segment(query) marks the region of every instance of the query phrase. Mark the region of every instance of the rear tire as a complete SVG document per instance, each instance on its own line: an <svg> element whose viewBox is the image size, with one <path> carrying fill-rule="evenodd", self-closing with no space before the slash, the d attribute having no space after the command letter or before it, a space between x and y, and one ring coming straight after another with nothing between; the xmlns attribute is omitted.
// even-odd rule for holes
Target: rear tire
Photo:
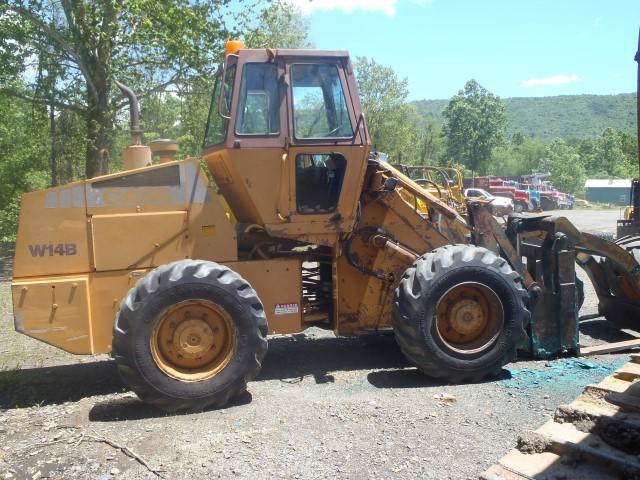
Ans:
<svg viewBox="0 0 640 480"><path fill-rule="evenodd" d="M140 280L128 293L122 303L114 325L113 352L121 378L143 401L166 411L199 410L209 407L222 407L233 397L245 392L248 381L252 380L258 373L267 350L267 322L262 304L250 284L230 268L208 261L182 260L156 268Z"/></svg>
<svg viewBox="0 0 640 480"><path fill-rule="evenodd" d="M599 311L607 320L620 328L628 328L637 329L640 324L640 306L633 302L624 301L624 293L620 283L627 281L618 270L613 263L607 259L603 259L603 264L605 271L612 284L613 296L609 297L605 300L600 302ZM628 235L620 238L615 241L617 245L623 248L632 255L640 266L640 235ZM617 278L619 283L614 283Z"/></svg>
<svg viewBox="0 0 640 480"><path fill-rule="evenodd" d="M518 274L514 272L506 261L487 249L470 245L450 245L435 250L422 256L405 272L396 291L393 317L395 337L404 355L423 372L432 377L444 379L451 382L479 381L489 376L496 376L505 364L515 359L517 348L524 346L527 336L524 329L529 325L530 315L526 305L529 296Z"/></svg>

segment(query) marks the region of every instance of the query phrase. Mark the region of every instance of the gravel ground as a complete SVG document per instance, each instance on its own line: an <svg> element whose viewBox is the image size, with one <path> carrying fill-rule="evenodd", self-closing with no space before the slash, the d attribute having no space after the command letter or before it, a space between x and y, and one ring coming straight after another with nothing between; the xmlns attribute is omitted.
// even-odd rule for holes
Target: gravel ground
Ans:
<svg viewBox="0 0 640 480"><path fill-rule="evenodd" d="M404 359L390 335L343 339L313 328L300 335L273 337L260 377L249 385L249 391L227 408L186 415L167 416L142 404L124 388L109 357L76 357L13 332L9 290L10 251L0 257L0 479L77 478L87 479L190 478L413 478L456 479L475 478L514 445L518 433L539 427L559 404L566 403L578 395L586 384L597 382L629 358L624 354L549 361L518 361L506 367L500 378L478 384L444 385L419 374ZM592 230L610 230L619 212L594 211L563 211L580 227ZM582 343L589 344L627 337L599 319L582 324ZM587 281L583 314L596 312L597 301Z"/></svg>

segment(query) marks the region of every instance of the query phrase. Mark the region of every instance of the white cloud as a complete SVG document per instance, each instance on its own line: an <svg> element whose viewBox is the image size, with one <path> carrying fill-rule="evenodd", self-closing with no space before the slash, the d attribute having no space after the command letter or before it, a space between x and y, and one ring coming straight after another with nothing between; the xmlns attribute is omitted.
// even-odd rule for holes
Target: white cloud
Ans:
<svg viewBox="0 0 640 480"><path fill-rule="evenodd" d="M565 75L559 75L541 78L531 78L521 81L522 87L527 88L534 87L542 85L558 85L571 83L580 81L583 79L574 74L569 76Z"/></svg>
<svg viewBox="0 0 640 480"><path fill-rule="evenodd" d="M388 16L393 17L396 12L396 7L399 0L285 0L290 4L297 8L305 15L311 15L314 11L329 10L338 10L349 14L358 10L372 12L381 12ZM420 6L424 6L432 2L432 0L409 0L414 4Z"/></svg>
<svg viewBox="0 0 640 480"><path fill-rule="evenodd" d="M621 75L619 72L614 72L612 73L611 74L611 78L614 80L620 79Z"/></svg>

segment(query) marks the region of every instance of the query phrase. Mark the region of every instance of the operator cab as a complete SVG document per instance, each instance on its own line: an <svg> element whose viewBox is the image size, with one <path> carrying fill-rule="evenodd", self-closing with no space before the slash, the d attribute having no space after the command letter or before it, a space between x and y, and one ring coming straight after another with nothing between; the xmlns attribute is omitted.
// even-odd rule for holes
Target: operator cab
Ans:
<svg viewBox="0 0 640 480"><path fill-rule="evenodd" d="M225 60L218 70L204 140L204 159L238 221L260 225L276 236L299 235L299 231L313 231L329 245L338 232L350 230L355 218L356 206L365 168L369 142L353 72L347 52L335 51L249 49L239 48L238 41L229 46Z"/></svg>

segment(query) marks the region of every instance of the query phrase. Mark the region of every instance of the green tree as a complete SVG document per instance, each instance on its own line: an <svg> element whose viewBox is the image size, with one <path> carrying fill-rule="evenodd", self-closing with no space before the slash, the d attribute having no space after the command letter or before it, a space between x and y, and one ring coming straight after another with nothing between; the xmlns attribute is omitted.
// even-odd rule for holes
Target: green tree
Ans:
<svg viewBox="0 0 640 480"><path fill-rule="evenodd" d="M391 67L380 65L372 59L358 57L354 63L361 101L372 143L376 149L389 154L392 162L413 163L421 163L425 152L426 132L421 130L418 126L420 118L414 105L408 104L406 100L409 93L407 79L399 79Z"/></svg>
<svg viewBox="0 0 640 480"><path fill-rule="evenodd" d="M312 46L308 38L308 22L299 11L283 0L274 0L266 6L254 21L248 18L249 27L244 36L245 44L251 48L307 48Z"/></svg>
<svg viewBox="0 0 640 480"><path fill-rule="evenodd" d="M518 137L517 132L512 139L511 144L499 146L493 149L488 171L488 173L499 176L518 176L538 172L544 169L541 164L546 155L546 145L540 140L529 138L523 136Z"/></svg>
<svg viewBox="0 0 640 480"><path fill-rule="evenodd" d="M638 170L635 147L630 143L634 138L625 133L613 130L612 128L605 128L602 132L600 136L595 139L585 139L580 142L578 149L584 161L590 176L597 177L630 178L638 174Z"/></svg>
<svg viewBox="0 0 640 480"><path fill-rule="evenodd" d="M15 234L19 214L21 194L30 190L45 187L49 181L47 162L47 151L49 147L47 125L48 121L46 109L34 109L29 102L11 97L5 94L0 93L0 148L2 154L0 158L0 225L0 240L11 240Z"/></svg>
<svg viewBox="0 0 640 480"><path fill-rule="evenodd" d="M491 158L486 173L497 176L516 176L525 173L529 173L524 171L522 157L520 153L517 149L507 145L504 145L493 148Z"/></svg>
<svg viewBox="0 0 640 480"><path fill-rule="evenodd" d="M420 154L421 164L426 165L431 165L435 166L441 164L443 154L445 147L445 140L439 127L433 120L427 122L426 126L422 126L423 121L419 120L417 126L417 127L421 133L422 147Z"/></svg>
<svg viewBox="0 0 640 480"><path fill-rule="evenodd" d="M185 148L193 155L201 140L211 91L213 74L222 56L224 42L244 32L247 46L299 47L308 45L306 21L286 1L238 0L233 5L227 0L169 0L162 2L147 0L60 0L4 0L0 4L0 91L50 107L52 145L68 143L64 132L54 124L63 112L77 114L84 122L84 173L88 178L98 173L99 157L105 152L111 152L113 158L120 155L113 147L126 140L114 127L117 122L124 123L117 113L126 103L114 85L114 78L134 88L143 106L147 99L162 104L146 110L162 116L179 113L173 121L171 129L160 129L186 141ZM52 184L57 182L59 152L51 148ZM17 89L15 80L22 77L29 82ZM149 125L155 120L147 118Z"/></svg>
<svg viewBox="0 0 640 480"><path fill-rule="evenodd" d="M551 173L554 186L561 191L572 193L582 192L586 177L585 167L576 149L569 145L564 140L558 139L554 139L546 148L546 154L542 164L545 169Z"/></svg>
<svg viewBox="0 0 640 480"><path fill-rule="evenodd" d="M444 121L443 131L447 139L447 155L451 161L466 165L474 172L485 173L488 168L492 150L503 143L506 120L504 108L500 98L488 91L474 80L469 80L458 94L451 98L443 113Z"/></svg>
<svg viewBox="0 0 640 480"><path fill-rule="evenodd" d="M57 67L56 71L46 71L49 77L55 76L48 94L43 93L36 82L25 92L3 85L5 91L18 96L30 96L34 101L81 113L85 120L86 150L85 175L91 177L98 173L99 159L102 151L111 149L114 116L122 100L113 101L112 89L115 78L133 85L142 97L183 83L196 76L211 74L214 67L213 59L221 56L223 40L230 37L232 32L226 27L226 19L233 14L226 0L203 1L170 0L163 2L148 0L129 0L120 2L113 0L88 1L84 0L7 0L0 8L0 29L8 36L5 41L15 44L14 54L6 63L15 62L16 58L46 58L50 64Z"/></svg>

